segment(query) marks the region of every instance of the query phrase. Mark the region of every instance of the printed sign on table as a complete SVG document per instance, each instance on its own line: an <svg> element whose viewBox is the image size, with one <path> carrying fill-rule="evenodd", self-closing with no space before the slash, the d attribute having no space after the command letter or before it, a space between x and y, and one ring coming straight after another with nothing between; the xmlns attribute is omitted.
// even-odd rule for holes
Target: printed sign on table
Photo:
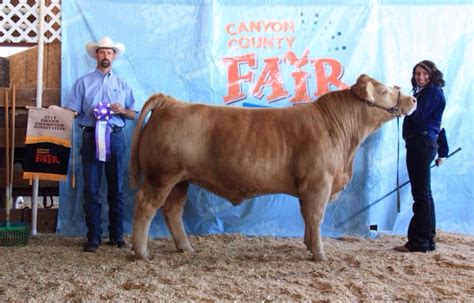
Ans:
<svg viewBox="0 0 474 303"><path fill-rule="evenodd" d="M71 144L71 138L74 113L68 110L58 109L29 108L27 132L25 143L25 151L23 169L23 178L31 181L35 176L42 180L62 181L66 180Z"/></svg>

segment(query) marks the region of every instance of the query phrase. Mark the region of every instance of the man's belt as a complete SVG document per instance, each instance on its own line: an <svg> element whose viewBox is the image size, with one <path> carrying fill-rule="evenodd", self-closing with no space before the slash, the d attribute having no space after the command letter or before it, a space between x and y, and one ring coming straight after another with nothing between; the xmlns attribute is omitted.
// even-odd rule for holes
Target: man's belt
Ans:
<svg viewBox="0 0 474 303"><path fill-rule="evenodd" d="M95 132L95 127L84 127L86 126L82 127L84 132ZM112 126L111 128L113 133L119 132L124 128L122 127Z"/></svg>

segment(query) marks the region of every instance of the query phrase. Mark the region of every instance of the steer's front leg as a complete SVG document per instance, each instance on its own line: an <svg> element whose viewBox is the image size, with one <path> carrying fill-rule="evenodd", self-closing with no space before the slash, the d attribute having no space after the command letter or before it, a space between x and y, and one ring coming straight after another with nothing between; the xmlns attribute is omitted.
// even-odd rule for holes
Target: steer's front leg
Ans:
<svg viewBox="0 0 474 303"><path fill-rule="evenodd" d="M320 231L320 226L323 219L326 206L329 196L329 190L325 190L325 193L310 193L302 195L300 199L301 212L305 223L305 231L304 240L307 247L313 255L313 260L318 261L326 260L326 258L323 247Z"/></svg>

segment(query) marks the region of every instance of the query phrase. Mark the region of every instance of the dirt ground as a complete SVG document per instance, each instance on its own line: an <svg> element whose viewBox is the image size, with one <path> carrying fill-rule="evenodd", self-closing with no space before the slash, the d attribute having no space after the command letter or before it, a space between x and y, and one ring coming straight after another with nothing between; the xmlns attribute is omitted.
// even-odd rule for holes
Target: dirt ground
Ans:
<svg viewBox="0 0 474 303"><path fill-rule="evenodd" d="M120 249L103 244L96 253L82 253L83 238L63 238L45 234L31 238L27 246L19 247L0 247L0 302L37 301L125 301L136 300L153 301L157 300L228 301L328 301L434 301L474 301L474 236L469 236L439 232L437 251L427 253L401 253L391 250L395 246L404 243L405 236L382 235L376 239L349 237L337 239L323 238L328 261L314 263L300 238L249 237L236 234L229 234L189 237L196 253L177 253L171 239L152 239L149 246L152 259L148 262L134 260L130 249Z"/></svg>

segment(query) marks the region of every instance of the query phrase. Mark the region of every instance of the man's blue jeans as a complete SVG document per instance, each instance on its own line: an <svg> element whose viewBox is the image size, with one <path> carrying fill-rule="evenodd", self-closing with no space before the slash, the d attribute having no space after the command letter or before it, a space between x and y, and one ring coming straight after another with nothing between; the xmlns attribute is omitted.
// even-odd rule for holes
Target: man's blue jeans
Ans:
<svg viewBox="0 0 474 303"><path fill-rule="evenodd" d="M410 222L408 232L408 245L411 249L425 251L431 246L435 245L433 239L436 233L436 225L435 210L431 187L431 164L437 153L437 144L431 140L420 136L411 138L406 140L407 155L406 162L411 186L411 190L414 201L413 206L413 216Z"/></svg>
<svg viewBox="0 0 474 303"><path fill-rule="evenodd" d="M86 223L88 230L88 243L100 245L102 236L101 221L102 208L100 190L102 175L105 167L105 173L108 193L107 198L109 206L109 236L111 240L122 240L123 236L124 202L124 192L123 188L124 178L127 163L126 154L126 142L125 133L121 130L112 132L110 138L110 145L111 155L110 160L103 162L99 161L96 157L95 131L91 130L84 130L81 151L84 181L84 207Z"/></svg>

